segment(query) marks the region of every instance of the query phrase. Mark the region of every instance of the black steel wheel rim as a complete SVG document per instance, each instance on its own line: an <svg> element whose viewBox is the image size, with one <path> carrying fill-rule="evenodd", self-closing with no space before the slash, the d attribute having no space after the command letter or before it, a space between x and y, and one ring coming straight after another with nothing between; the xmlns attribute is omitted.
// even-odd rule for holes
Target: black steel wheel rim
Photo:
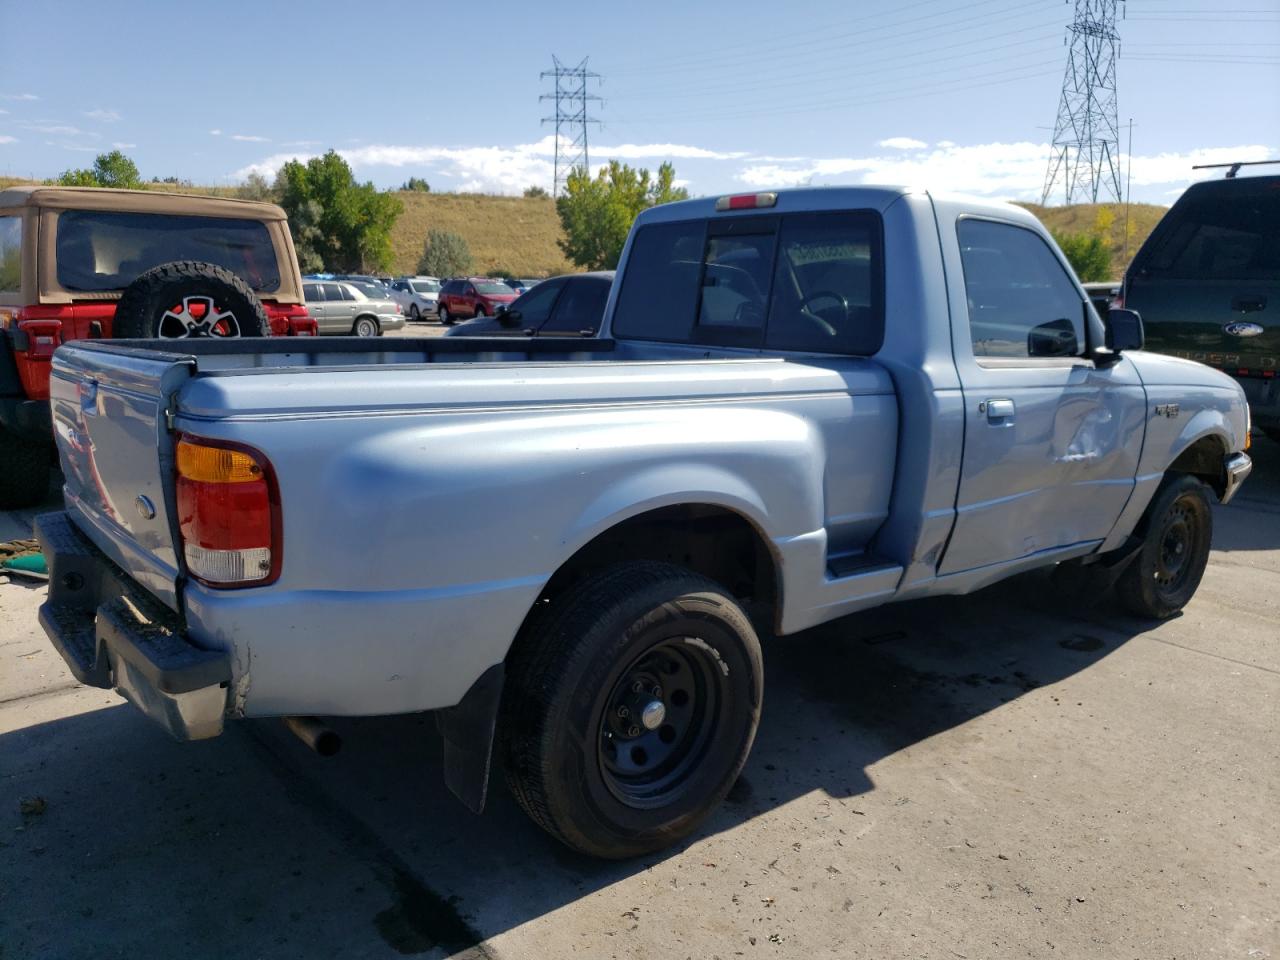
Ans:
<svg viewBox="0 0 1280 960"><path fill-rule="evenodd" d="M1196 509L1183 498L1175 501L1166 515L1160 532L1158 553L1156 559L1155 579L1160 589L1167 594L1175 594L1183 588L1191 574L1199 545L1199 518Z"/></svg>
<svg viewBox="0 0 1280 960"><path fill-rule="evenodd" d="M700 767L728 703L728 683L719 658L701 639L674 636L648 649L623 671L606 701L597 732L599 768L606 787L617 800L633 808L645 809L667 805L678 798Z"/></svg>

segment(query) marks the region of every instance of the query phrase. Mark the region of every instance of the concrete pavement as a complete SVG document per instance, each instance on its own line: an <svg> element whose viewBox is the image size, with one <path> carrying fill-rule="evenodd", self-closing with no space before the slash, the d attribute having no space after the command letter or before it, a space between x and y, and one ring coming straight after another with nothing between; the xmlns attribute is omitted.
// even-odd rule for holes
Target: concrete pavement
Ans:
<svg viewBox="0 0 1280 960"><path fill-rule="evenodd" d="M698 837L682 848L629 864L600 864L566 852L527 821L496 779L489 809L479 818L466 813L441 784L438 737L428 716L337 721L346 748L332 761L315 758L274 721L240 722L215 742L175 745L112 693L76 686L34 622L42 588L0 584L0 958L230 956L250 958L423 956L707 958L1280 957L1280 446L1257 443L1255 476L1234 505L1216 511L1215 552L1200 592L1182 616L1156 626L1124 617L1110 599L1061 598L1047 575L1026 576L975 595L889 607L766 644L767 683L763 727L743 779ZM28 515L3 520L20 532Z"/></svg>

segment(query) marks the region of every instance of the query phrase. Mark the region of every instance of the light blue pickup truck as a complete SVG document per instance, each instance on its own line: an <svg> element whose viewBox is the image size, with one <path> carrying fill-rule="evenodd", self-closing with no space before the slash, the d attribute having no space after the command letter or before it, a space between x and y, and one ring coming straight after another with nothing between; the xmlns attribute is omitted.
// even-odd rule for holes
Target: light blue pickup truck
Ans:
<svg viewBox="0 0 1280 960"><path fill-rule="evenodd" d="M438 711L448 786L476 810L483 804L492 756L532 819L574 849L612 858L658 849L690 833L733 784L753 742L763 698L760 644L744 607L780 636L889 601L972 591L1035 566L1090 566L1137 616L1168 617L1192 599L1208 559L1212 497L1227 502L1249 473L1247 407L1238 384L1204 365L1143 353L1140 318L1116 309L1104 325L1043 226L1018 207L901 188L810 189L693 200L647 210L634 224L597 340L77 341L56 351L51 401L64 474L66 511L41 517L37 528L52 568L42 625L81 682L116 689L181 740L217 736L227 718L281 716L320 750L334 747L334 735L315 717Z"/></svg>

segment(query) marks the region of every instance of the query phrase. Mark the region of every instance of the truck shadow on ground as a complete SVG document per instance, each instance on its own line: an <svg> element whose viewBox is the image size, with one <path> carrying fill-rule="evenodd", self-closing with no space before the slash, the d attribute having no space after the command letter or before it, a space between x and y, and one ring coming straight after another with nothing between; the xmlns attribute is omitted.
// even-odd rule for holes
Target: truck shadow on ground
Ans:
<svg viewBox="0 0 1280 960"><path fill-rule="evenodd" d="M740 782L689 845L643 860L604 864L571 854L526 820L495 773L486 813L473 817L447 793L442 782L439 738L429 715L333 721L347 745L333 760L319 760L274 721L240 722L215 741L176 745L108 691L80 690L58 720L32 723L0 737L0 776L6 811L0 819L0 947L5 957L171 957L184 954L279 957L483 954L482 941L565 906L816 790L842 801L877 789L867 771L885 758L1088 668L1150 626L1123 616L1109 595L1089 601L1061 592L1053 575L1038 571L967 597L940 598L880 608L793 636L765 639L766 695L761 731ZM1250 499L1219 511L1215 547L1223 552L1274 549L1280 541L1280 500L1259 484ZM21 797L41 797L39 809L18 806Z"/></svg>
<svg viewBox="0 0 1280 960"><path fill-rule="evenodd" d="M0 738L0 780L9 796L41 795L48 806L39 816L24 815L5 858L15 863L1 929L16 955L171 957L194 946L257 957L297 956L300 941L332 943L334 956L458 953L681 852L625 863L599 863L565 851L525 819L495 774L489 807L479 818L468 813L442 787L439 739L429 716L334 721L347 745L334 760L318 760L273 720L236 724L219 740L178 746L106 691L84 691L91 712L25 728ZM1145 628L1103 604L1090 612L1059 596L1052 578L1043 573L1024 576L971 596L907 603L851 617L793 637L766 639L767 686L762 728L744 775L698 838L725 831L814 790L842 799L876 789L865 771L883 758L1088 667Z"/></svg>

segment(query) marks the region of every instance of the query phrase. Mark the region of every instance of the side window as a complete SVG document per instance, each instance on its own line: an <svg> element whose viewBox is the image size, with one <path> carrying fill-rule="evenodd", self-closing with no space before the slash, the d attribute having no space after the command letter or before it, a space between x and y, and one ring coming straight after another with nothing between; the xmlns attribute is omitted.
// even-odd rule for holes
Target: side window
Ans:
<svg viewBox="0 0 1280 960"><path fill-rule="evenodd" d="M341 298L345 301L354 301L359 299L353 291L352 287L343 283L342 285L338 285L341 293Z"/></svg>
<svg viewBox="0 0 1280 960"><path fill-rule="evenodd" d="M21 287L22 257L22 216L0 216L0 292L19 292Z"/></svg>
<svg viewBox="0 0 1280 960"><path fill-rule="evenodd" d="M787 216L782 221L765 344L768 349L829 352L870 356L880 349L884 331L880 231L878 218L864 213L836 213Z"/></svg>
<svg viewBox="0 0 1280 960"><path fill-rule="evenodd" d="M556 307L555 315L541 330L545 333L563 333L578 335L587 330L597 332L601 323L610 288L610 282L595 278L582 278L569 281Z"/></svg>
<svg viewBox="0 0 1280 960"><path fill-rule="evenodd" d="M400 281L395 281L392 285L392 289L398 291L404 292L408 290L408 284L404 282Z"/></svg>
<svg viewBox="0 0 1280 960"><path fill-rule="evenodd" d="M974 356L1011 358L1079 356L1084 346L1084 304L1073 282L1044 240L1036 232L1013 225L975 219L963 219L957 224Z"/></svg>
<svg viewBox="0 0 1280 960"><path fill-rule="evenodd" d="M477 292L474 284L466 283L463 293L468 296L476 296Z"/></svg>
<svg viewBox="0 0 1280 960"><path fill-rule="evenodd" d="M697 342L741 346L759 346L765 322L776 234L771 223L767 231L749 232L745 221L729 221L726 226L745 228L723 235L712 235L707 240L699 312L694 338Z"/></svg>
<svg viewBox="0 0 1280 960"><path fill-rule="evenodd" d="M304 297L305 300L315 302L323 300L323 296L319 285L312 283L304 283L303 287Z"/></svg>
<svg viewBox="0 0 1280 960"><path fill-rule="evenodd" d="M613 318L612 329L616 336L635 339L682 342L688 340L697 307L702 255L706 228L705 220L648 225L636 233L625 268Z"/></svg>
<svg viewBox="0 0 1280 960"><path fill-rule="evenodd" d="M564 280L547 282L521 296L512 302L509 309L520 312L519 327L538 329L548 320L565 282Z"/></svg>
<svg viewBox="0 0 1280 960"><path fill-rule="evenodd" d="M335 283L325 283L321 285L324 293L324 300L331 302L337 302L343 300L341 289L339 285Z"/></svg>

